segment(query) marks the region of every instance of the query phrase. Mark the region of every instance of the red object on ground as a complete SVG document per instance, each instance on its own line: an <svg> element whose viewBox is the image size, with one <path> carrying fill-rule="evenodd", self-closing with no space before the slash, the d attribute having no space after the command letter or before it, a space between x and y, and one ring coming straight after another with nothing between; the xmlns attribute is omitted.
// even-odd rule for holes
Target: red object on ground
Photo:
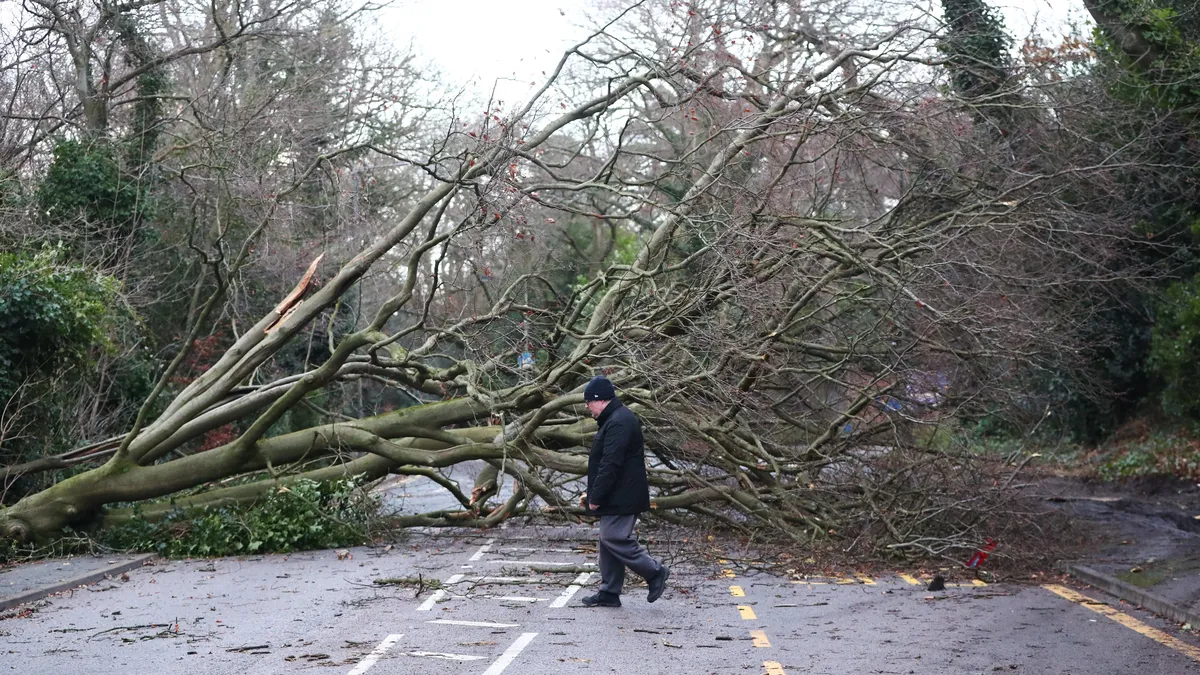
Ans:
<svg viewBox="0 0 1200 675"><path fill-rule="evenodd" d="M987 558L990 552L995 549L997 542L991 538L987 538L985 545L982 549L975 552L975 553L967 563L966 567L969 569L978 568Z"/></svg>

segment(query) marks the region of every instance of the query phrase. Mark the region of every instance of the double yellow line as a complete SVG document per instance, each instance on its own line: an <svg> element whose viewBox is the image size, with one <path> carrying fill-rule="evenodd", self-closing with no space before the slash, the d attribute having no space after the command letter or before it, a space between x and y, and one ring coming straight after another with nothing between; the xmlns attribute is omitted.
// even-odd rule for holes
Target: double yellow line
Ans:
<svg viewBox="0 0 1200 675"><path fill-rule="evenodd" d="M1046 584L1043 588L1067 600L1078 604L1163 645L1200 662L1200 647L1192 645L1147 624L1104 603L1060 585ZM771 648L771 642L763 629L750 630L753 645L758 648ZM763 661L766 675L786 675L780 663L776 661ZM758 620L753 608L750 604L738 604L738 612L743 620ZM729 585L729 592L733 598L746 598L745 589L740 585ZM838 579L835 583L858 583L875 585L873 580L861 576L852 582L849 578ZM911 575L900 573L899 577L908 584L922 586L924 582ZM737 577L731 569L724 569L721 576L732 579ZM969 584L959 584L963 586L987 586L985 582L977 580Z"/></svg>
<svg viewBox="0 0 1200 675"><path fill-rule="evenodd" d="M1046 590L1104 616L1136 632L1195 660L1200 662L1200 648L1182 641L1160 630L1148 625L1129 615L1119 611L1101 602L1060 585L1049 584L1041 586Z"/></svg>

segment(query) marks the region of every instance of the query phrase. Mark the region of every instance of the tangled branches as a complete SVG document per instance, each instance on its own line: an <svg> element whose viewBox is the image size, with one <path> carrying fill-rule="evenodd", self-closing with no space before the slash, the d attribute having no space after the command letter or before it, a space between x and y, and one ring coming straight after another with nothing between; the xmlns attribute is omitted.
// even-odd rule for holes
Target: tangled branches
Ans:
<svg viewBox="0 0 1200 675"><path fill-rule="evenodd" d="M1105 166L1028 168L986 132L975 133L969 114L939 97L935 31L899 18L881 24L767 3L711 3L698 12L671 4L640 4L567 54L530 102L512 110L496 104L471 119L453 118L423 160L403 156L402 169L423 173L427 187L391 225L312 287L302 281L293 296L240 335L213 364L107 451L107 462L0 511L8 537L44 535L92 514L115 520L129 514L107 505L158 498L235 476L258 478L176 498L173 506L194 508L250 501L288 481L420 474L444 487L462 507L409 517L401 524L488 526L531 508L573 514L593 424L583 416L581 386L595 371L607 374L647 424L654 514L676 522L703 521L772 531L797 543L839 535L898 550L940 554L976 543L982 515L1003 501L1013 482L976 481L974 459L933 447L930 430L965 412L1020 396L1020 373L1045 358L1071 354L1074 316L1059 312L1061 297L1094 279L1106 252L1074 242L1109 226L1062 200L1063 191L1104 171ZM313 323L344 318L349 293L364 307L320 364L264 381L285 345L310 340ZM405 396L403 407L380 412L350 405L342 394L353 388ZM470 493L437 471L467 461L486 466ZM319 413L320 423L280 432L284 416L303 407ZM236 439L196 453L199 438L232 423ZM503 476L518 486L502 503L490 503ZM148 505L148 517L169 507Z"/></svg>

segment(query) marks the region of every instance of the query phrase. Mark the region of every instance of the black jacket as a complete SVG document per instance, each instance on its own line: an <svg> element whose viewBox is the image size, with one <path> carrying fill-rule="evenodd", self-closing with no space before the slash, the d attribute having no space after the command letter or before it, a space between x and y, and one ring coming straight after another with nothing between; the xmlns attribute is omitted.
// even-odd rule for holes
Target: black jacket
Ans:
<svg viewBox="0 0 1200 675"><path fill-rule="evenodd" d="M649 510L650 504L647 474L645 463L643 437L640 420L618 400L614 398L597 419L599 429L594 438L589 456L587 497L589 503L599 506L592 513L599 515L631 515Z"/></svg>

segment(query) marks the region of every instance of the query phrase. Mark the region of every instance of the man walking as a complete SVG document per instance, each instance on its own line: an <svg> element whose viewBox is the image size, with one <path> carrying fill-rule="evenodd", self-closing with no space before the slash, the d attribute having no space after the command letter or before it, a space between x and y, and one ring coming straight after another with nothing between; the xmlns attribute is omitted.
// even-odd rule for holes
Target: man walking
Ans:
<svg viewBox="0 0 1200 675"><path fill-rule="evenodd" d="M589 456L587 492L581 500L590 512L600 516L600 530L598 550L601 581L598 594L583 598L582 603L589 607L619 607L626 566L645 579L649 587L648 602L654 602L662 595L670 572L668 567L651 558L646 548L639 544L632 534L637 514L649 510L650 504L641 425L636 416L616 397L613 385L607 378L599 376L592 379L585 388L584 396L589 412L597 421L598 427Z"/></svg>

